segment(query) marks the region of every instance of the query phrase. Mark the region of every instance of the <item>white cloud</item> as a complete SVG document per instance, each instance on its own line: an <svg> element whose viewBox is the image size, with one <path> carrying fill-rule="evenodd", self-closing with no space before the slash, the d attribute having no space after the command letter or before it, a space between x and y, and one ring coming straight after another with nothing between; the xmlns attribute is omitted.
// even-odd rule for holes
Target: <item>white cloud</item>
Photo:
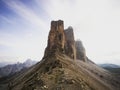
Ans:
<svg viewBox="0 0 120 90"><path fill-rule="evenodd" d="M69 25L74 27L75 34L75 38L77 39L81 39L86 49L87 54L89 58L98 63L107 62L111 62L120 64L120 56L119 58L120 52L120 40L119 42L120 34L119 36L120 30L120 1L116 0L67 0L42 0L42 6L43 8L47 13L49 17L49 20L56 20L60 19L64 20L65 27L66 29ZM25 34L29 36L24 39L25 40L21 39L19 41L15 40L12 45L6 41L2 41L3 43L8 45L9 44L13 47L18 48L16 49L20 50L20 54L26 57L23 55L34 57L39 57L39 53L41 54L40 57L42 57L45 45L46 45L48 32L49 31L50 23L48 26L48 21L41 19L40 15L36 14L35 12L30 9L24 4L18 0L7 0L5 1L4 1L11 9L24 19L31 23L30 25L33 25L37 31L37 36L32 34L35 32L33 31L27 34ZM41 0L35 0L38 4L36 5L41 5ZM112 52L117 52L113 55L110 55L110 53L114 53ZM25 53L22 54L22 52L26 52ZM38 29L40 28L40 32Z"/></svg>
<svg viewBox="0 0 120 90"><path fill-rule="evenodd" d="M40 19L39 15L35 14L35 12L30 9L21 2L18 0L14 0L8 1L10 0L4 0L4 1L8 6L10 9L11 9L20 16L35 26L40 26L41 28L45 27L45 22L41 19Z"/></svg>
<svg viewBox="0 0 120 90"><path fill-rule="evenodd" d="M65 28L69 25L73 26L75 33L76 40L77 39L81 39L83 42L85 46L88 57L94 61L99 63L100 62L105 62L110 59L111 63L113 61L111 60L119 59L116 61L113 62L115 63L119 63L120 65L120 57L116 56L118 57L107 55L111 52L118 52L119 55L120 53L120 40L119 42L120 34L119 36L120 30L119 32L120 28L120 2L115 1L111 0L112 1L104 0L74 0L74 3L69 0L49 0L47 4L45 6L47 11L50 15L53 20L62 19L65 21ZM116 5L117 3L117 7Z"/></svg>
<svg viewBox="0 0 120 90"><path fill-rule="evenodd" d="M21 61L25 60L29 58L36 60L41 60L42 56L43 57L45 46L46 48L46 39L43 39L43 37L41 38L40 36L36 36L28 33L28 36L26 33L26 37L23 37L19 38L15 35L16 36L12 36L11 34L2 33L2 36L0 33L0 45L8 47L9 48L6 48L11 50L6 50L6 52L0 51L0 57L4 56L15 57L19 58L18 61L20 60ZM11 60L13 61L16 59Z"/></svg>
<svg viewBox="0 0 120 90"><path fill-rule="evenodd" d="M14 22L8 18L4 16L0 15L0 19L3 19L3 22L4 21L10 24L15 24L15 22ZM1 21L2 21L2 20L1 20Z"/></svg>
<svg viewBox="0 0 120 90"><path fill-rule="evenodd" d="M16 21L20 18L14 16L15 20L13 20L13 17L9 18L6 17L1 15L1 18L5 20L5 22L12 24L12 23L16 23L15 27L5 27L4 30L0 30L0 45L2 45L6 46L10 48L12 48L12 49L11 53L9 50L6 54L1 51L0 52L1 53L2 53L0 56L6 56L19 57L19 59L17 59L22 61L28 58L35 59L35 60L39 60L43 57L44 51L44 49L46 45L47 40L47 35L45 35L46 31L48 33L49 30L46 30L47 26L44 19L44 21L43 21L40 16L40 15L35 13L32 9L28 8L27 5L23 4L20 0L14 0L8 1L10 0L4 0L5 4L7 4L8 8L9 8L22 18L20 22L24 22L22 23L20 23ZM17 32L15 33L9 33L6 31L11 31L11 28L13 28L12 32ZM24 28L23 23L25 23L26 26L25 26L24 30L19 30ZM46 37L45 39L42 38ZM23 31L25 32L22 32Z"/></svg>

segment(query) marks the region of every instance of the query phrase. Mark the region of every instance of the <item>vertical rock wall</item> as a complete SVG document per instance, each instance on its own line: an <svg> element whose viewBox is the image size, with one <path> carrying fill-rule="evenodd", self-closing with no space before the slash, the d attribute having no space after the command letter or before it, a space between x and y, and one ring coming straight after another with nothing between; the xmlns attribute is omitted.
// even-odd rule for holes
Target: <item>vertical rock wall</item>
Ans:
<svg viewBox="0 0 120 90"><path fill-rule="evenodd" d="M87 61L86 52L84 47L81 41L79 40L75 42L76 47L75 45L76 49L76 58L85 62Z"/></svg>
<svg viewBox="0 0 120 90"><path fill-rule="evenodd" d="M45 51L45 55L44 56L50 55L56 52L64 52L65 43L66 39L65 41L64 27L64 24L62 20L58 20L60 21L52 21L51 23L51 27L48 38L48 43L47 47Z"/></svg>
<svg viewBox="0 0 120 90"><path fill-rule="evenodd" d="M68 29L64 30L64 22L61 20L57 20L59 21L52 21L51 23L51 27L48 38L48 44L45 50L45 54L44 57L46 57L50 55L53 55L57 52L66 54L66 55L75 60L76 58L80 60L86 61L86 55L85 50L83 46L81 41L76 41L75 43L74 36L73 28L72 27L68 27Z"/></svg>
<svg viewBox="0 0 120 90"><path fill-rule="evenodd" d="M66 41L65 48L66 53L65 51L66 55L67 55L75 60L76 58L76 51L75 44L74 35L73 28L71 27L67 27L69 28L65 30Z"/></svg>

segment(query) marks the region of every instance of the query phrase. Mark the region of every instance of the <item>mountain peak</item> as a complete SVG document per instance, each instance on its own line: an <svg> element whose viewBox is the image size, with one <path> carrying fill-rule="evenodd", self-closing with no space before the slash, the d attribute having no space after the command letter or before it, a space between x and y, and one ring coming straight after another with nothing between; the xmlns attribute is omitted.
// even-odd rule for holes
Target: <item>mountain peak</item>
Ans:
<svg viewBox="0 0 120 90"><path fill-rule="evenodd" d="M69 29L64 30L64 22L61 20L57 20L59 21L52 21L51 23L51 27L48 38L48 44L46 48L44 57L48 56L52 54L53 56L56 52L59 53L63 53L74 59L76 58L75 52L76 52L75 48L75 44L74 35L73 28L71 27L67 28Z"/></svg>
<svg viewBox="0 0 120 90"><path fill-rule="evenodd" d="M66 55L67 55L75 60L76 58L76 50L75 46L74 33L73 28L71 26L66 29L65 30L66 42L65 51Z"/></svg>
<svg viewBox="0 0 120 90"><path fill-rule="evenodd" d="M63 21L61 20L57 20L59 21L52 21L51 23L51 27L48 38L48 44L46 48L44 57L48 56L52 54L52 55L57 52L63 52L65 45L65 39L64 28Z"/></svg>
<svg viewBox="0 0 120 90"><path fill-rule="evenodd" d="M83 47L82 41L78 40L75 42L76 48L76 58L85 62L87 62L86 52L84 46Z"/></svg>

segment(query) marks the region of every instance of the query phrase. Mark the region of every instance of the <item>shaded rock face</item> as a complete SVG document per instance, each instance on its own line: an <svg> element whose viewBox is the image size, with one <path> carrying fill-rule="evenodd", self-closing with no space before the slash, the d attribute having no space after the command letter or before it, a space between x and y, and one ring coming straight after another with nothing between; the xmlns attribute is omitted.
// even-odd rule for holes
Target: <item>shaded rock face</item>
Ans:
<svg viewBox="0 0 120 90"><path fill-rule="evenodd" d="M71 27L67 27L69 28L65 30L66 41L65 48L66 53L65 51L66 55L67 55L75 60L76 58L76 53L75 42L74 37L73 28Z"/></svg>
<svg viewBox="0 0 120 90"><path fill-rule="evenodd" d="M85 49L81 41L80 40L75 42L76 52L76 58L78 59L86 62L87 60Z"/></svg>
<svg viewBox="0 0 120 90"><path fill-rule="evenodd" d="M76 57L75 43L73 30L72 27L67 28L69 29L64 30L64 24L62 20L57 20L59 21L52 21L51 24L51 29L49 33L48 39L48 43L47 48L46 48L44 57L46 57L50 55L54 55L56 52L63 53L70 57L71 58L75 59Z"/></svg>

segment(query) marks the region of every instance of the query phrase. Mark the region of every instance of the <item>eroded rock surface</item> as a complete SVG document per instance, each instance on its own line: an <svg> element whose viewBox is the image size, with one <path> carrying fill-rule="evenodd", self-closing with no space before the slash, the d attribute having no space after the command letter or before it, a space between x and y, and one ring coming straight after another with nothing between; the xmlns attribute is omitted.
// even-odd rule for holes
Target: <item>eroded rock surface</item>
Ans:
<svg viewBox="0 0 120 90"><path fill-rule="evenodd" d="M65 39L64 28L63 21L61 20L57 21L52 21L51 23L51 27L48 38L48 43L47 47L45 51L45 55L43 56L47 56L55 53L56 52L64 52L65 43Z"/></svg>
<svg viewBox="0 0 120 90"><path fill-rule="evenodd" d="M47 48L46 48L44 57L55 54L56 52L63 53L74 59L76 59L76 51L75 44L74 35L72 27L67 28L69 29L64 30L64 22L61 20L57 20L59 21L52 21L51 23L51 27L48 38L48 43Z"/></svg>
<svg viewBox="0 0 120 90"><path fill-rule="evenodd" d="M79 40L75 42L76 48L76 58L78 59L86 62L87 61L86 52L84 47L81 41Z"/></svg>
<svg viewBox="0 0 120 90"><path fill-rule="evenodd" d="M51 22L51 26L48 38L48 44L46 48L44 57L50 56L53 55L58 52L60 53L64 53L65 54L74 60L78 59L86 62L87 60L85 49L81 41L75 41L74 39L74 35L73 28L71 26L64 30L64 22L61 20L57 20L59 21L53 21Z"/></svg>
<svg viewBox="0 0 120 90"><path fill-rule="evenodd" d="M66 55L67 55L75 60L76 58L76 51L75 44L74 35L73 28L71 27L67 27L69 28L65 30L66 41L65 48L66 53L65 51Z"/></svg>

